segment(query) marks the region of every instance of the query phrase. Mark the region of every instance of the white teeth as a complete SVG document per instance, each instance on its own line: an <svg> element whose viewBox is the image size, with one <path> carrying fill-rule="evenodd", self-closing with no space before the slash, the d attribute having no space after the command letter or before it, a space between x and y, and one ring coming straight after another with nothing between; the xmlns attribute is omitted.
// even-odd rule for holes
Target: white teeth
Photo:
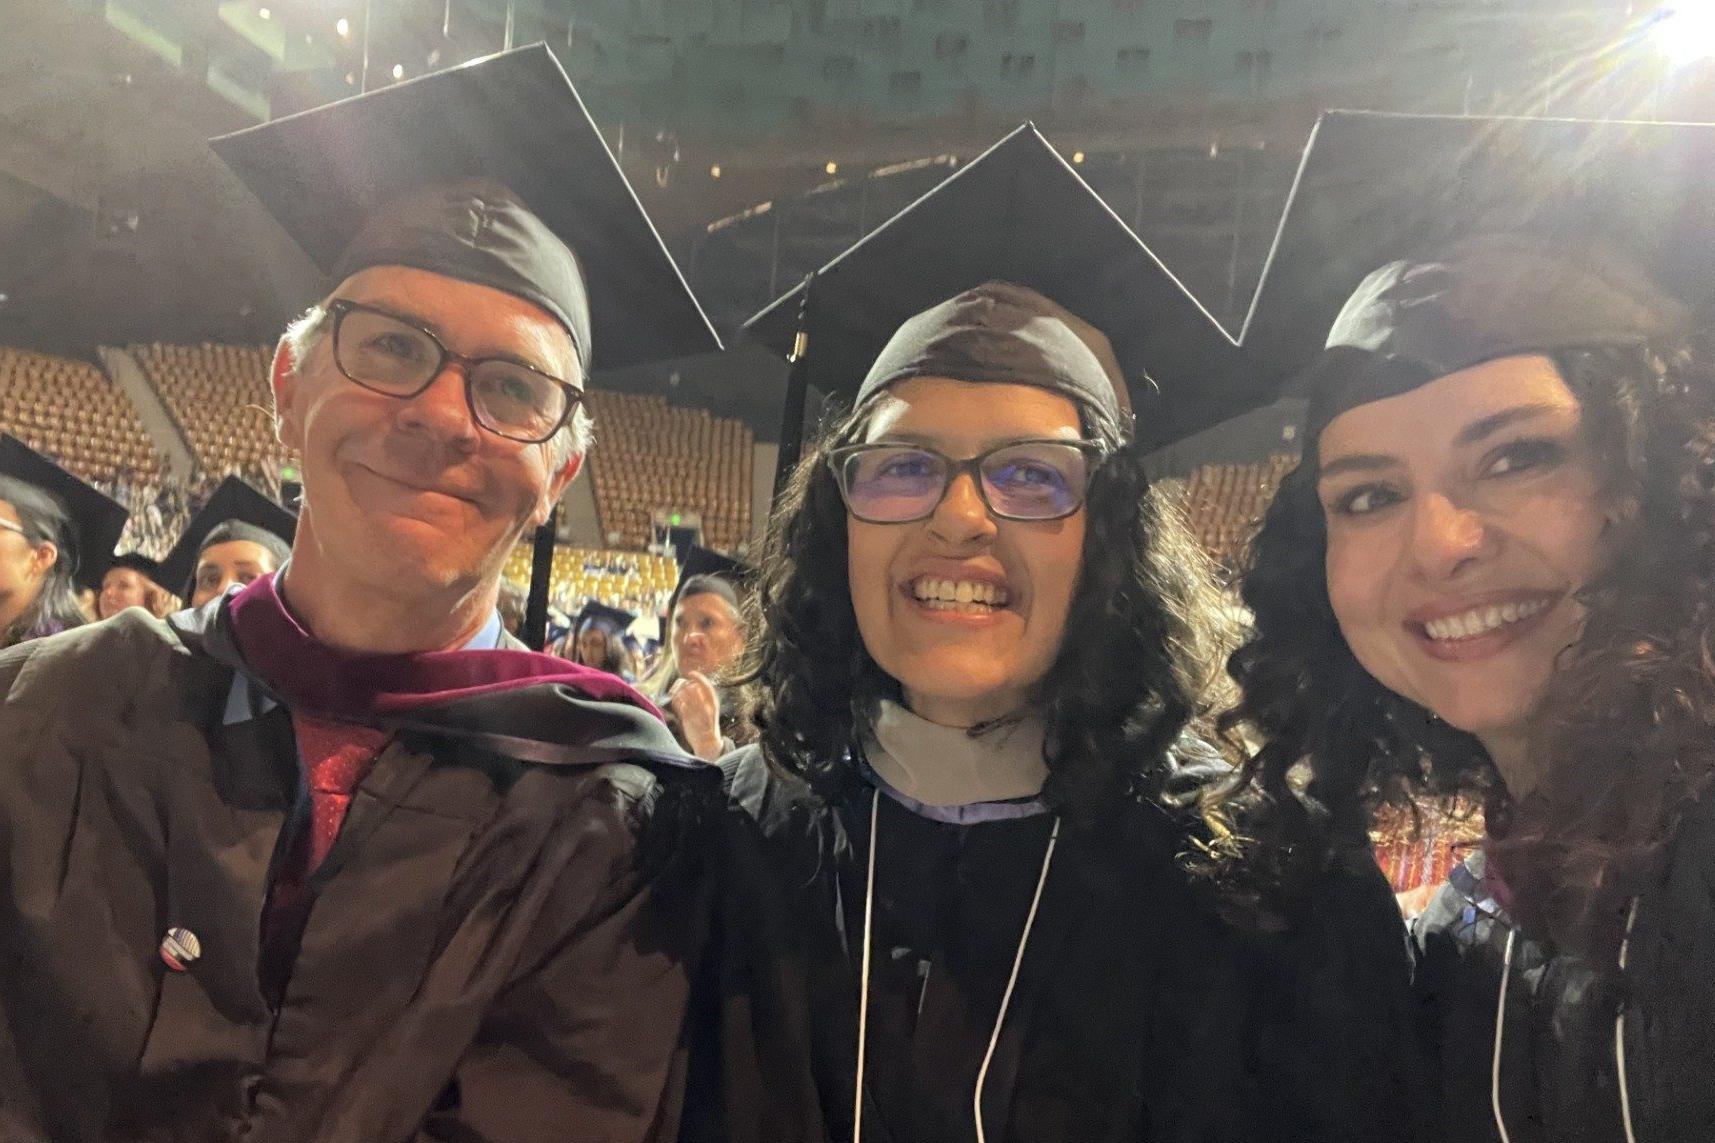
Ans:
<svg viewBox="0 0 1715 1143"><path fill-rule="evenodd" d="M936 609L978 612L1006 606L1010 595L1004 587L981 581L957 581L932 577L923 577L910 582L911 592L917 600Z"/></svg>
<svg viewBox="0 0 1715 1143"><path fill-rule="evenodd" d="M1538 599L1532 601L1474 608L1467 612L1427 622L1424 628L1429 637L1438 641L1471 638L1488 633L1506 624L1529 618L1541 612L1549 606L1550 600Z"/></svg>

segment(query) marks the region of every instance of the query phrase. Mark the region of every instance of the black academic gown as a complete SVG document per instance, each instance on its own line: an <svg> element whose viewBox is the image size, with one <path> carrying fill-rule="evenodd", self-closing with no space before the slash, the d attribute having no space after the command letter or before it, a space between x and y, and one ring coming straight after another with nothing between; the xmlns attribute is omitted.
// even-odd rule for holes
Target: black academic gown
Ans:
<svg viewBox="0 0 1715 1143"><path fill-rule="evenodd" d="M1499 1100L1511 1143L1625 1143L1615 1019L1623 1007L1627 1097L1633 1138L1640 1143L1704 1143L1715 1138L1715 898L1715 797L1707 794L1685 814L1653 888L1641 897L1624 973L1616 962L1601 964L1514 932L1499 1061ZM1449 1143L1500 1143L1493 1106L1496 1028L1510 919L1494 900L1480 851L1465 862L1413 926L1419 962L1415 984L1435 1047L1443 1136Z"/></svg>
<svg viewBox="0 0 1715 1143"><path fill-rule="evenodd" d="M283 709L229 724L225 715L238 662L220 603L167 624L132 609L113 619L0 654L0 1088L0 1137L10 1143L122 1140L385 1141L661 1140L675 1137L687 1068L685 1013L709 914L697 822L720 795L717 774L656 764L675 750L662 726L639 709L586 700L562 687L531 687L427 709L379 755L358 788L333 851L310 881L316 895L298 946L283 964L266 965L258 934L272 869L305 805L290 719ZM157 950L169 928L193 932L201 955L173 972Z"/></svg>
<svg viewBox="0 0 1715 1143"><path fill-rule="evenodd" d="M1408 1027L1406 946L1399 914L1372 860L1329 869L1317 907L1286 934L1241 933L1219 921L1176 860L1189 838L1187 823L1140 799L1089 828L1064 822L1019 975L984 1083L985 1134L990 1143L1089 1141L1184 1143L1395 1141L1416 1138L1422 1122ZM731 791L765 838L773 889L757 896L748 924L774 956L767 1000L774 1047L798 1053L796 1063L777 1054L751 1084L729 1077L729 1097L764 1111L736 1126L734 1139L851 1139L863 921L871 806L880 807L863 1136L872 1143L955 1143L976 1138L972 1102L1053 823L1048 816L960 825L930 820L867 788L832 806L768 768L754 747L722 760ZM794 1115L794 1102L809 1100L820 1109L816 1116Z"/></svg>

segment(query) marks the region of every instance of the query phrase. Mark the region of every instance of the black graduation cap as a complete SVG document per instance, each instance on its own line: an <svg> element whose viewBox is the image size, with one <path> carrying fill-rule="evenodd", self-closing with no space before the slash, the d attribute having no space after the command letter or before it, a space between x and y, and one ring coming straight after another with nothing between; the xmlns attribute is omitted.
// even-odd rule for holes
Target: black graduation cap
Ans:
<svg viewBox="0 0 1715 1143"><path fill-rule="evenodd" d="M161 566L160 562L141 553L133 551L118 555L108 562L106 570L112 570L116 568L126 568L136 571L151 581L158 584L160 580Z"/></svg>
<svg viewBox="0 0 1715 1143"><path fill-rule="evenodd" d="M586 627L592 624L600 626L612 636L623 637L637 617L634 613L615 608L593 599L588 601L571 622L571 631L575 634L581 634Z"/></svg>
<svg viewBox="0 0 1715 1143"><path fill-rule="evenodd" d="M408 264L506 289L538 302L572 328L588 371L591 341L577 328L586 305L596 364L605 369L720 349L719 341L558 61L545 44L512 50L213 140L211 145L314 261L339 278L366 265ZM472 182L505 188L514 202Z"/></svg>
<svg viewBox="0 0 1715 1143"><path fill-rule="evenodd" d="M290 550L298 520L295 515L238 477L228 476L220 484L203 508L196 513L160 565L160 581L166 588L179 592L187 601L192 593L197 563L211 533L223 524L239 524L255 530L254 536L265 545L270 536Z"/></svg>
<svg viewBox="0 0 1715 1143"><path fill-rule="evenodd" d="M1339 345L1376 349L1393 331L1376 320L1390 304L1403 316L1411 303L1446 293L1447 282L1423 276L1422 267L1458 250L1464 259L1496 263L1513 257L1502 247L1517 246L1512 288L1489 290L1489 312L1466 306L1457 337L1502 346L1510 337L1560 348L1570 336L1612 341L1619 333L1615 300L1638 293L1626 280L1634 266L1691 308L1707 307L1715 280L1715 125L1339 112L1324 113L1311 137L1240 339L1271 381L1285 381L1316 360L1340 317ZM1446 331L1431 331L1444 347L1452 340ZM1353 295L1362 284L1377 304ZM1531 263L1554 269L1528 273Z"/></svg>
<svg viewBox="0 0 1715 1143"><path fill-rule="evenodd" d="M1127 384L1138 438L1155 445L1175 440L1245 410L1253 401L1238 348L1220 326L1031 124L1026 123L821 269L809 280L750 319L746 331L776 352L796 356L782 438L782 472L795 464L804 387L850 398L893 335L910 318L988 281L1010 282L1042 294L1106 335Z"/></svg>
<svg viewBox="0 0 1715 1143"><path fill-rule="evenodd" d="M664 614L669 625L685 585L694 578L703 577L718 579L731 586L734 601L742 599L743 591L754 570L742 562L705 547L694 545L688 547L679 563L679 577Z"/></svg>
<svg viewBox="0 0 1715 1143"><path fill-rule="evenodd" d="M10 434L0 434L0 475L11 477L47 495L65 513L67 533L54 539L63 552L69 547L78 584L97 589L113 555L130 514L124 506Z"/></svg>

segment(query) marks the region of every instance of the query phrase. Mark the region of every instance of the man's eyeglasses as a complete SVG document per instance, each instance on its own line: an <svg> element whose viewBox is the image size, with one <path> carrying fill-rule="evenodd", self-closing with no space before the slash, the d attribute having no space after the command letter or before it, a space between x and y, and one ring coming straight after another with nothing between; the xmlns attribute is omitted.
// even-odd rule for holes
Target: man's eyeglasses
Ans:
<svg viewBox="0 0 1715 1143"><path fill-rule="evenodd" d="M346 378L369 390L399 399L409 399L425 391L449 364L458 364L463 375L467 402L476 424L504 438L525 443L547 442L565 424L583 398L582 390L570 383L514 361L501 358L474 359L450 352L435 334L394 315L344 299L334 299L326 307L333 320L332 337L335 364Z"/></svg>
<svg viewBox="0 0 1715 1143"><path fill-rule="evenodd" d="M880 443L854 445L833 450L827 458L848 509L859 520L871 523L907 523L929 518L941 504L953 480L962 473L973 473L980 496L990 513L997 518L1018 521L1043 521L1068 517L1083 504L1091 477L1104 449L1092 441L1028 440L1003 444L965 460L956 460L925 446Z"/></svg>

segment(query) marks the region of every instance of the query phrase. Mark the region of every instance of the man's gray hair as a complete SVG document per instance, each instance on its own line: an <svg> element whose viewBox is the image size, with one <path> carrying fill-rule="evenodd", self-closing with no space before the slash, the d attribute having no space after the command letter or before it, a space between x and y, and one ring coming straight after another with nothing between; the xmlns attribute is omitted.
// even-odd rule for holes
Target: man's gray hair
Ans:
<svg viewBox="0 0 1715 1143"><path fill-rule="evenodd" d="M294 372L298 371L328 327L328 311L318 303L289 324L281 339L287 355L289 368ZM594 425L586 402L580 402L566 425L548 442L553 469L558 470L573 454L586 454L593 443Z"/></svg>

